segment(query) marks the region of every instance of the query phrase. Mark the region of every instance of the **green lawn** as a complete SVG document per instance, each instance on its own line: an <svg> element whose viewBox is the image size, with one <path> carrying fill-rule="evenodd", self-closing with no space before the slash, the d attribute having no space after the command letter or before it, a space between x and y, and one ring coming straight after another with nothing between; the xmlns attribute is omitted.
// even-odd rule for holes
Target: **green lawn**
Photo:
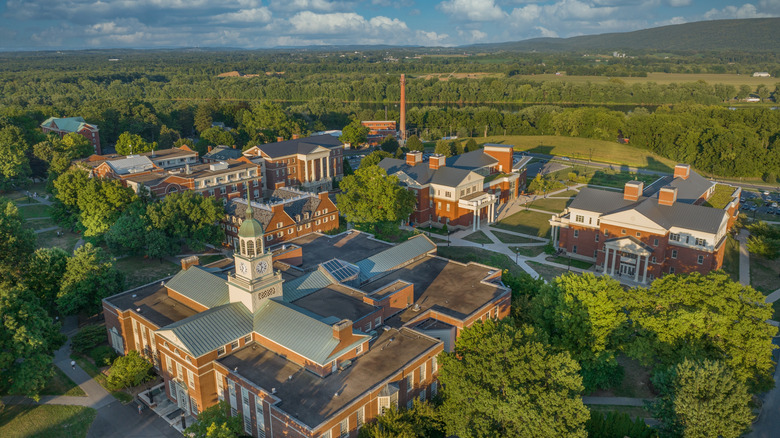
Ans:
<svg viewBox="0 0 780 438"><path fill-rule="evenodd" d="M506 218L499 222L492 224L492 227L542 237L550 237L550 227L549 221L552 215L529 211L521 211Z"/></svg>
<svg viewBox="0 0 780 438"><path fill-rule="evenodd" d="M767 295L780 287L780 259L770 260L757 256L754 254L750 254L750 276L751 285L758 290Z"/></svg>
<svg viewBox="0 0 780 438"><path fill-rule="evenodd" d="M147 284L178 273L181 269L180 265L174 264L166 260L144 258L143 256L130 256L115 260L115 267L126 274L125 287L128 289Z"/></svg>
<svg viewBox="0 0 780 438"><path fill-rule="evenodd" d="M79 239L80 235L67 231L61 231L61 235L57 236L57 230L53 230L37 234L37 245L39 248L58 247L63 248L67 253L72 253L75 245Z"/></svg>
<svg viewBox="0 0 780 438"><path fill-rule="evenodd" d="M514 252L519 252L520 255L528 257L534 257L544 252L545 246L534 246L524 247L510 246L509 248Z"/></svg>
<svg viewBox="0 0 780 438"><path fill-rule="evenodd" d="M79 406L51 405L7 405L0 414L0 436L7 438L24 438L28 437L51 438L78 438L85 437L97 413L95 409Z"/></svg>
<svg viewBox="0 0 780 438"><path fill-rule="evenodd" d="M26 220L23 226L26 228L33 230L39 230L52 227L59 226L49 218L46 219L41 219L29 220L31 219Z"/></svg>
<svg viewBox="0 0 780 438"><path fill-rule="evenodd" d="M728 273L733 281L738 282L739 280L739 242L731 236L728 236L725 245L724 259L722 269L727 273Z"/></svg>
<svg viewBox="0 0 780 438"><path fill-rule="evenodd" d="M106 376L102 373L100 368L96 366L92 360L77 354L71 354L71 358L75 360L79 366L97 382L102 386L113 396L118 400L125 404L130 402L134 399L132 395L124 391L113 391L107 388L107 381Z"/></svg>
<svg viewBox="0 0 780 438"><path fill-rule="evenodd" d="M504 270L508 269L511 274L515 275L519 275L526 272L516 264L508 256L488 250L474 247L450 246L439 246L437 250L438 255L447 258L464 263L472 262L476 262Z"/></svg>
<svg viewBox="0 0 780 438"><path fill-rule="evenodd" d="M200 256L199 259L199 263L202 267L203 266L219 261L225 258L225 255L221 254L214 254L212 255Z"/></svg>
<svg viewBox="0 0 780 438"><path fill-rule="evenodd" d="M624 376L620 385L606 390L599 390L587 395L596 396L608 396L650 399L656 396L650 383L651 368L640 365L639 361L630 358L620 353L617 357L618 364L623 368Z"/></svg>
<svg viewBox="0 0 780 438"><path fill-rule="evenodd" d="M417 230L424 232L426 232L438 234L445 236L449 234L442 229L444 228L438 228L430 226L427 227L416 227Z"/></svg>
<svg viewBox="0 0 780 438"><path fill-rule="evenodd" d="M493 230L491 230L492 234L496 236L502 243L512 244L529 243L540 243L540 240L525 237Z"/></svg>
<svg viewBox="0 0 780 438"><path fill-rule="evenodd" d="M55 374L54 376L41 391L41 395L53 395L76 396L86 396L83 390L74 382L61 370L57 367L53 366Z"/></svg>
<svg viewBox="0 0 780 438"><path fill-rule="evenodd" d="M475 137L478 144L491 143L509 144L515 146L515 151L528 151L532 153L550 154L584 160L590 159L594 161L634 167L639 167L671 172L676 163L646 150L630 145L623 145L616 142L573 137L553 136L489 136L489 137Z"/></svg>
<svg viewBox="0 0 780 438"><path fill-rule="evenodd" d="M539 199L535 201L528 205L529 208L534 208L552 212L553 213L558 213L562 211L572 202L573 198L569 197L570 198L555 199L557 198L547 198ZM560 195L554 195L557 197Z"/></svg>
<svg viewBox="0 0 780 438"><path fill-rule="evenodd" d="M24 206L18 207L19 212L22 217L26 219L36 217L50 217L51 207L46 205L41 204L37 205Z"/></svg>
<svg viewBox="0 0 780 438"><path fill-rule="evenodd" d="M489 244L493 243L491 239L482 231L477 231L464 237L463 239L471 242L485 244Z"/></svg>
<svg viewBox="0 0 780 438"><path fill-rule="evenodd" d="M527 262L530 267L540 274L542 278L549 282L553 281L557 277L566 273L570 271L566 270L568 269L555 267L532 261Z"/></svg>
<svg viewBox="0 0 780 438"><path fill-rule="evenodd" d="M551 256L546 258L546 260L552 262L582 269L590 269L593 265L593 263L577 259L569 259L568 257L560 256Z"/></svg>
<svg viewBox="0 0 780 438"><path fill-rule="evenodd" d="M615 412L628 414L632 418L652 418L651 413L642 407L634 406L610 405L586 405L591 411L604 412Z"/></svg>

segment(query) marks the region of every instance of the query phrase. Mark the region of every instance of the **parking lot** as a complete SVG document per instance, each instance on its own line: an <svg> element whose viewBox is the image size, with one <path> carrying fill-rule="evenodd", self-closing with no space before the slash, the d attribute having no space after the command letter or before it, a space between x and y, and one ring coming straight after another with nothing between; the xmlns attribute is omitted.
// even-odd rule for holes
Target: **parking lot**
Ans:
<svg viewBox="0 0 780 438"><path fill-rule="evenodd" d="M759 214L763 216L770 215L780 216L780 193L762 192L763 193L743 191L740 200L740 208L743 212Z"/></svg>

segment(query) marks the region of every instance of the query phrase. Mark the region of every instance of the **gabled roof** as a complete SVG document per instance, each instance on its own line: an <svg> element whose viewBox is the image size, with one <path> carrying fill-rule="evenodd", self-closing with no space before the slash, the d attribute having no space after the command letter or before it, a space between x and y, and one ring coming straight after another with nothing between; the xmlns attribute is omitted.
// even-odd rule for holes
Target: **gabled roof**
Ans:
<svg viewBox="0 0 780 438"><path fill-rule="evenodd" d="M230 303L210 309L169 325L157 331L157 333L175 343L195 357L201 356L248 334L252 331L252 316L243 303Z"/></svg>
<svg viewBox="0 0 780 438"><path fill-rule="evenodd" d="M424 235L419 235L411 238L406 241L356 263L356 265L360 270L360 282L365 282L376 276L393 270L407 264L417 258L436 249L436 245Z"/></svg>
<svg viewBox="0 0 780 438"><path fill-rule="evenodd" d="M411 181L419 185L423 185L431 183L451 187L456 187L473 174L473 177L483 179L483 177L469 170L458 168L446 167L441 167L435 170L430 169L428 163L421 163L414 166L408 166L404 160L389 158L385 158L378 164L381 168L385 169L388 175L396 174L401 182L408 185Z"/></svg>
<svg viewBox="0 0 780 438"><path fill-rule="evenodd" d="M333 279L326 274L319 270L315 270L289 281L283 282L283 299L287 302L291 302L306 296L330 285L334 283Z"/></svg>
<svg viewBox="0 0 780 438"><path fill-rule="evenodd" d="M168 281L166 286L170 289L208 308L216 307L224 304L229 301L229 294L226 279L208 272L197 266L193 266L188 269L181 271Z"/></svg>
<svg viewBox="0 0 780 438"><path fill-rule="evenodd" d="M219 147L214 148L209 152L204 155L203 158L223 161L228 160L234 160L239 158L243 156L242 151L239 149L222 146L217 146Z"/></svg>
<svg viewBox="0 0 780 438"><path fill-rule="evenodd" d="M674 227L716 234L727 213L726 211L703 206L680 202L676 202L670 206L658 204L657 194L651 198L647 198L634 208L635 210L647 217L659 225L668 230Z"/></svg>
<svg viewBox="0 0 780 438"><path fill-rule="evenodd" d="M274 342L300 355L321 365L327 364L334 354L339 342L333 335L333 329L331 325L324 322L312 314L292 304L286 303L270 298L263 307L254 314L254 331ZM362 341L368 336L362 335L356 335Z"/></svg>
<svg viewBox="0 0 780 438"><path fill-rule="evenodd" d="M481 149L458 155L453 156L446 159L446 166L448 167L472 170L494 165L498 163L497 159L487 154Z"/></svg>
<svg viewBox="0 0 780 438"><path fill-rule="evenodd" d="M611 213L629 206L636 203L637 201L624 200L622 192L597 189L588 187L583 187L568 207L571 209L576 209L604 214Z"/></svg>
<svg viewBox="0 0 780 438"><path fill-rule="evenodd" d="M85 127L92 130L97 130L97 126L86 123L82 117L58 118L50 117L41 124L42 127L52 128L52 124L53 122L60 131L77 132Z"/></svg>
<svg viewBox="0 0 780 438"><path fill-rule="evenodd" d="M262 153L273 159L291 155L301 154L305 155L315 150L319 147L330 149L336 147L340 147L344 145L338 138L331 135L323 134L325 135L319 135L273 143L266 144L257 146L257 150L262 151Z"/></svg>

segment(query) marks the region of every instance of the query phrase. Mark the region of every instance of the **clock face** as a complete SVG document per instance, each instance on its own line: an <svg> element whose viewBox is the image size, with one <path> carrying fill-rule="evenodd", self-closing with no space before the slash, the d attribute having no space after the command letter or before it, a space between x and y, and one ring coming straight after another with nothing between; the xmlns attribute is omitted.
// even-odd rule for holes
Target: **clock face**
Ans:
<svg viewBox="0 0 780 438"><path fill-rule="evenodd" d="M239 270L242 274L246 274L248 270L248 267L246 263L242 262L239 265Z"/></svg>
<svg viewBox="0 0 780 438"><path fill-rule="evenodd" d="M261 262L257 264L255 269L258 274L262 274L265 273L268 267L268 263L265 261L261 261Z"/></svg>

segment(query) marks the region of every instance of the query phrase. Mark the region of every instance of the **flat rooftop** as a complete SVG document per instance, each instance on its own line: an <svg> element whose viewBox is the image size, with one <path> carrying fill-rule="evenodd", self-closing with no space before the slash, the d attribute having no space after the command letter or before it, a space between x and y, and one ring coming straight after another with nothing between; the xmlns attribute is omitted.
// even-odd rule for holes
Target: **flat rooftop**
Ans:
<svg viewBox="0 0 780 438"><path fill-rule="evenodd" d="M108 298L105 300L122 311L134 309L140 309L140 315L159 327L163 327L199 313L195 310L180 302L169 297L167 293L167 289L159 283L155 283L138 289L131 290Z"/></svg>
<svg viewBox="0 0 780 438"><path fill-rule="evenodd" d="M414 302L420 306L421 310L415 311L410 308L393 317L386 322L392 326L401 326L425 310L436 307L438 311L461 320L496 298L509 292L496 285L481 282L491 273L499 270L473 263L465 264L431 255L366 284L361 287L364 291L372 291L383 287L389 283L400 279L414 284Z"/></svg>
<svg viewBox="0 0 780 438"><path fill-rule="evenodd" d="M303 252L301 268L305 270L313 269L319 264L336 257L347 262L352 263L362 260L391 247L391 244L370 238L368 234L354 231L332 236L312 233L290 241L285 242L285 244L294 244L302 247Z"/></svg>
<svg viewBox="0 0 780 438"><path fill-rule="evenodd" d="M365 303L360 299L356 297L344 286L338 284L334 284L292 302L294 304L304 309L323 317L335 316L340 319L348 319L354 322L372 313L376 310L374 306Z"/></svg>
<svg viewBox="0 0 780 438"><path fill-rule="evenodd" d="M256 386L270 392L273 387L277 390L275 396L281 400L276 406L311 428L315 428L326 419L352 402L366 392L380 384L404 368L408 363L442 343L407 328L386 330L373 342L368 352L354 360L349 368L321 378L265 348L253 343L217 361L228 369L251 382Z"/></svg>

